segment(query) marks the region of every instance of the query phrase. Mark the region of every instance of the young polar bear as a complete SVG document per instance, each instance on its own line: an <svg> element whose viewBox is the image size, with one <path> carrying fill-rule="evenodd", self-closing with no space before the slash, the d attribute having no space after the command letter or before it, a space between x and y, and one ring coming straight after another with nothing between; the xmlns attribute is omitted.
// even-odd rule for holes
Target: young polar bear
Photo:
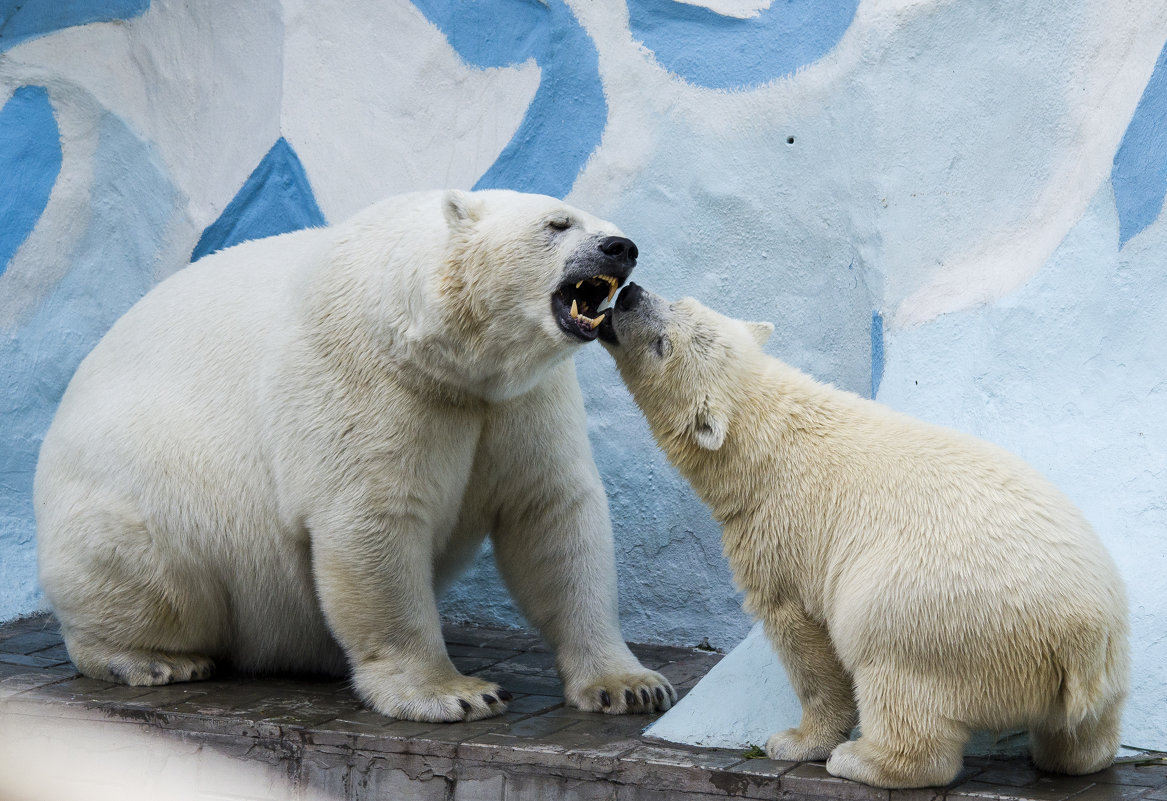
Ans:
<svg viewBox="0 0 1167 801"><path fill-rule="evenodd" d="M913 420L866 399L827 386L762 353L773 325L729 320L690 299L669 303L629 283L599 333L663 449L724 526L723 545L750 612L760 617L803 706L800 726L771 736L765 749L772 759L825 760L829 773L879 786L897 788L947 784L956 777L969 731L1028 727L1033 760L1043 769L1074 774L1094 772L1110 764L1118 746L1120 711L1127 687L1127 610L1123 586L1111 559L1077 509L1035 471L999 448L953 431ZM863 736L846 742L856 721Z"/></svg>
<svg viewBox="0 0 1167 801"><path fill-rule="evenodd" d="M667 708L676 697L665 678L640 666L622 640L617 617L613 545L605 495L589 448L580 389L570 355L596 336L599 311L636 264L637 248L612 225L548 197L501 191L466 193L449 190L392 197L342 224L245 243L201 260L161 283L120 319L77 370L43 443L35 485L41 583L57 614L70 656L85 675L139 686L205 678L218 659L245 671L343 671L348 667L360 698L386 716L428 721L472 720L500 713L511 696L495 683L459 674L446 655L435 598L476 553L489 530L501 573L525 613L553 645L568 702L583 709L620 713Z"/></svg>

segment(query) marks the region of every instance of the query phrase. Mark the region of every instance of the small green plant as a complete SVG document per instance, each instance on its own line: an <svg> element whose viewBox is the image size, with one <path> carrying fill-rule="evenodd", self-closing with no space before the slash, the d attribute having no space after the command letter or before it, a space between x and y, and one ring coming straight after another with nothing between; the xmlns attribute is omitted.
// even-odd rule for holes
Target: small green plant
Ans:
<svg viewBox="0 0 1167 801"><path fill-rule="evenodd" d="M749 744L748 747L742 756L747 759L753 759L766 758L766 752L760 747L753 744Z"/></svg>

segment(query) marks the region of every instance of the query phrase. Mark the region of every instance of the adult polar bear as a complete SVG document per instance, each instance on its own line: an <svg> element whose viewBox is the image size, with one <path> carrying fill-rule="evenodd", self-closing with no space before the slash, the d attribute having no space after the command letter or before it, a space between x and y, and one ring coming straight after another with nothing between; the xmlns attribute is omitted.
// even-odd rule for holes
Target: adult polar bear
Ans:
<svg viewBox="0 0 1167 801"><path fill-rule="evenodd" d="M341 225L248 242L208 257L165 280L119 320L77 370L44 441L35 483L40 575L75 665L88 676L141 685L205 678L218 658L245 670L352 671L355 690L373 709L394 717L430 721L471 720L500 713L511 696L497 684L459 674L447 658L435 596L473 557L489 529L501 573L522 608L553 645L568 702L583 709L621 713L668 707L676 695L664 677L641 666L622 641L617 616L613 548L606 499L589 449L581 394L570 354L596 335L597 309L631 273L638 251L614 226L548 197L502 191L417 193L388 199Z"/></svg>

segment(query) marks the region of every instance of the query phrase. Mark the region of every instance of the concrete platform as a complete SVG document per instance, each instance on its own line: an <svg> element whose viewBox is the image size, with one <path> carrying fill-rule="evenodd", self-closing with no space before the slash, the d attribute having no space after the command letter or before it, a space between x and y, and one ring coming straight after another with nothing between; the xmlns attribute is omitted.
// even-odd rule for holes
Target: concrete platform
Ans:
<svg viewBox="0 0 1167 801"><path fill-rule="evenodd" d="M879 790L829 776L821 763L792 763L746 758L743 750L704 749L671 745L641 735L653 716L608 716L565 708L550 653L536 636L518 631L448 625L445 635L452 658L461 670L500 682L516 696L504 716L466 724L426 724L392 720L363 709L344 682L306 678L219 677L208 681L155 688L131 688L80 677L70 663L52 617L40 616L0 625L0 801L68 801L72 799L316 799L442 801L533 801L537 800L690 801L720 798L873 801L923 801L927 799L1001 799L1007 801L1167 801L1167 765L1159 754L1120 765L1089 777L1063 777L1040 773L1023 758L970 758L962 775L950 787L907 791ZM718 654L671 647L633 646L645 664L664 673L683 694L721 658Z"/></svg>

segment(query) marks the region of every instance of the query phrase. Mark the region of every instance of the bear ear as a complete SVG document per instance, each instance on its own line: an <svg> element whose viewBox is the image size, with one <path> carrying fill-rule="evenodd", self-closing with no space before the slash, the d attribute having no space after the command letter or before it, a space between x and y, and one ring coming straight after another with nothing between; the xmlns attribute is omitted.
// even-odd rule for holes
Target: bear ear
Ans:
<svg viewBox="0 0 1167 801"><path fill-rule="evenodd" d="M775 327L771 322L747 322L746 325L750 333L759 346L764 346L774 331Z"/></svg>
<svg viewBox="0 0 1167 801"><path fill-rule="evenodd" d="M700 448L712 451L717 450L723 445L727 431L728 421L725 415L715 412L712 408L707 397L701 406L697 411L693 423L695 440Z"/></svg>
<svg viewBox="0 0 1167 801"><path fill-rule="evenodd" d="M476 198L470 193L454 189L445 191L442 201L443 211L450 229L456 229L477 222L480 217L480 205Z"/></svg>

